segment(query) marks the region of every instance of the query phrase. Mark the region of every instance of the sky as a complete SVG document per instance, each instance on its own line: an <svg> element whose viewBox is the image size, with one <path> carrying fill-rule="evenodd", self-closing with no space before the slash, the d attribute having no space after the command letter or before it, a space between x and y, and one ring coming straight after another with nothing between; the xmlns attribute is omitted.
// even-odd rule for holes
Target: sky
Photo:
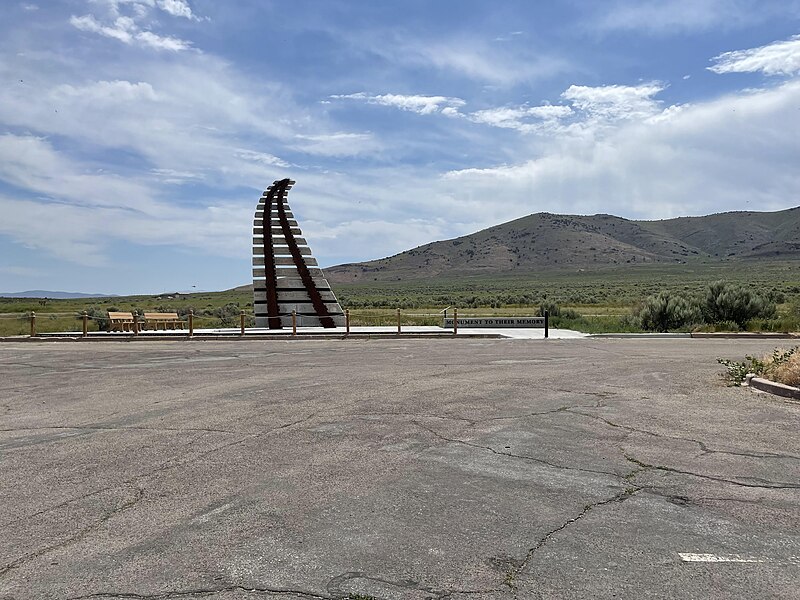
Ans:
<svg viewBox="0 0 800 600"><path fill-rule="evenodd" d="M384 257L432 241L456 237L532 213L611 214L634 219L659 219L736 210L780 210L800 205L800 0L552 0L474 0L230 0L0 0L0 292L40 289L122 294L225 289L250 282L253 211L263 190L276 179L296 179L288 201L322 267Z"/></svg>

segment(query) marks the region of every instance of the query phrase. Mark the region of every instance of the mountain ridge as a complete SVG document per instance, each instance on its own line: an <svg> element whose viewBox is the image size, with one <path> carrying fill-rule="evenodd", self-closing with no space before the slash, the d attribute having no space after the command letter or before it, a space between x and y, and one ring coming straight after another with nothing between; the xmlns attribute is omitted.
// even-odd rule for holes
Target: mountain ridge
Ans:
<svg viewBox="0 0 800 600"><path fill-rule="evenodd" d="M546 212L535 213L460 237L424 244L389 257L368 261L338 265L324 269L331 283L352 283L376 281L417 280L441 276L456 277L489 274L503 275L530 274L540 271L579 271L626 265L730 262L739 260L800 259L800 206L775 212L734 211L703 216L655 220L631 220L607 214L587 215L563 215Z"/></svg>
<svg viewBox="0 0 800 600"><path fill-rule="evenodd" d="M75 292L70 292L43 290L30 290L21 292L0 292L0 298L29 298L52 299L65 299L88 298L97 298L116 297L116 294L98 294Z"/></svg>

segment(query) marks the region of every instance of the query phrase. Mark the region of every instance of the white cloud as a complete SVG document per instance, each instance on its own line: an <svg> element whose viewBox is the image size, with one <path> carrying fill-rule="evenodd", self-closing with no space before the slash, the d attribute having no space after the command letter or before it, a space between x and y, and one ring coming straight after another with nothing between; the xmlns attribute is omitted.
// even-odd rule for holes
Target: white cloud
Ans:
<svg viewBox="0 0 800 600"><path fill-rule="evenodd" d="M772 4L759 0L641 0L634 3L627 0L614 0L613 2L599 4L586 23L587 28L605 31L629 31L662 34L703 31L713 28L728 29L750 26L764 19L770 14L786 10L786 1Z"/></svg>
<svg viewBox="0 0 800 600"><path fill-rule="evenodd" d="M613 85L595 87L572 85L562 94L562 98L572 103L573 107L586 113L591 117L609 121L627 119L637 119L649 116L657 112L660 104L652 97L666 88L662 83L654 82L635 86Z"/></svg>
<svg viewBox="0 0 800 600"><path fill-rule="evenodd" d="M53 198L83 206L107 206L147 212L152 205L150 198L153 194L146 186L122 177L94 172L78 166L58 152L47 139L28 135L23 136L5 134L0 136L0 180L38 195Z"/></svg>
<svg viewBox="0 0 800 600"><path fill-rule="evenodd" d="M290 167L289 163L273 155L265 153L244 149L240 149L235 152L235 157L265 165L283 167Z"/></svg>
<svg viewBox="0 0 800 600"><path fill-rule="evenodd" d="M355 156L378 150L380 146L371 133L360 133L336 132L329 134L319 134L311 135L299 134L295 136L297 143L293 144L293 148L306 153L322 156L336 156L340 157Z"/></svg>
<svg viewBox="0 0 800 600"><path fill-rule="evenodd" d="M394 94L370 95L363 92L345 95L335 95L330 98L359 100L367 103L393 107L422 115L439 114L450 117L465 117L472 122L500 128L513 129L523 133L552 133L574 125L584 128L624 120L637 120L658 115L660 111L660 102L653 98L666 87L657 81L636 86L614 85L595 87L572 85L560 97L572 105L511 106L491 108L466 113L461 110L467 104L463 99L441 96L403 95Z"/></svg>
<svg viewBox="0 0 800 600"><path fill-rule="evenodd" d="M150 171L161 181L168 184L183 184L191 182L195 183L204 179L204 175L200 173L194 173L169 169L155 168Z"/></svg>
<svg viewBox="0 0 800 600"><path fill-rule="evenodd" d="M526 46L491 43L477 34L467 38L459 37L445 39L398 41L395 46L384 47L378 51L384 53L398 64L432 67L445 73L459 75L474 80L500 86L508 86L524 82L530 82L562 72L570 65L566 59L548 52L546 48L534 48Z"/></svg>
<svg viewBox="0 0 800 600"><path fill-rule="evenodd" d="M462 33L447 26L434 28L434 35L425 35L395 27L387 29L378 27L371 29L350 27L343 29L328 28L329 34L348 43L352 52L373 60L378 57L394 71L408 69L410 78L419 80L421 70L429 71L424 76L466 79L486 85L505 87L521 83L528 83L563 72L571 66L570 60L554 52L534 39L526 43L504 43L487 35L479 27ZM520 39L524 32L512 32L511 37Z"/></svg>
<svg viewBox="0 0 800 600"><path fill-rule="evenodd" d="M440 96L406 95L398 94L369 95L363 92L353 94L343 95L332 95L331 98L338 99L345 99L362 100L370 104L375 104L393 107L412 112L425 115L443 111L447 109L456 110L466 103L459 98Z"/></svg>
<svg viewBox="0 0 800 600"><path fill-rule="evenodd" d="M730 73L761 72L767 75L791 75L800 73L800 35L796 35L787 40L778 41L756 48L726 52L711 59L716 63L707 69L719 74Z"/></svg>
<svg viewBox="0 0 800 600"><path fill-rule="evenodd" d="M5 134L0 137L0 180L25 192L16 197L11 191L0 195L0 232L29 247L39 249L69 261L87 265L101 265L108 261L104 249L111 238L144 245L175 244L224 255L237 255L238 249L230 244L232 239L239 240L244 248L248 229L248 210L230 203L196 202L190 206L178 206L161 197L158 187L112 174L94 171L87 166L66 157L43 138Z"/></svg>
<svg viewBox="0 0 800 600"><path fill-rule="evenodd" d="M383 219L357 219L345 221L332 225L312 220L306 220L302 225L304 234L311 242L316 257L325 257L320 259L323 267L350 260L353 248L370 248L370 258L389 256L434 240L449 237L448 223L444 220L435 218L404 218L396 221L390 221ZM347 244L343 246L340 240L347 240Z"/></svg>
<svg viewBox="0 0 800 600"><path fill-rule="evenodd" d="M143 31L136 34L136 38L146 46L160 50L179 51L188 49L192 46L190 42L170 36L160 36L150 31Z"/></svg>
<svg viewBox="0 0 800 600"><path fill-rule="evenodd" d="M79 87L68 84L58 85L53 91L53 97L63 101L69 98L78 99L82 102L90 102L96 107L98 103L117 105L121 103L157 101L157 96L153 88L149 83L143 82L134 83L122 80L113 81L98 81Z"/></svg>
<svg viewBox="0 0 800 600"><path fill-rule="evenodd" d="M561 62L527 57L522 59L509 50L494 48L478 40L448 40L417 45L408 56L409 60L416 58L416 62L426 63L444 71L450 71L464 75L472 79L503 85L507 85L535 78L540 75L553 73L559 69Z"/></svg>
<svg viewBox="0 0 800 600"><path fill-rule="evenodd" d="M143 28L141 23L146 20L150 9L157 6L169 15L198 20L192 12L190 6L183 0L145 0L105 0L108 18L99 18L93 14L70 17L70 24L79 30L98 34L130 45L136 43L144 47L176 52L186 50L192 47L191 42L173 36L156 34L151 27ZM130 14L123 14L122 6L130 8Z"/></svg>
<svg viewBox="0 0 800 600"><path fill-rule="evenodd" d="M185 0L158 0L157 4L159 8L173 16L186 18L192 20L196 20L197 18L193 13L191 8Z"/></svg>
<svg viewBox="0 0 800 600"><path fill-rule="evenodd" d="M614 130L601 137L560 135L554 138L551 149L536 158L517 164L452 171L444 177L438 189L442 195L455 195L460 189L466 204L475 199L475 209L479 210L478 200L502 190L504 211L486 216L487 224L538 211L589 214L599 212L646 218L707 214L724 210L774 210L786 208L800 192L800 176L793 165L800 163L800 120L796 115L800 97L800 82L793 81L776 88L747 94L734 94L710 102L685 105L659 114L660 118L621 122Z"/></svg>
<svg viewBox="0 0 800 600"><path fill-rule="evenodd" d="M525 133L544 130L561 120L573 114L573 110L569 106L552 105L532 106L527 106L492 108L470 113L467 117L473 122L490 125L495 127L513 129Z"/></svg>
<svg viewBox="0 0 800 600"><path fill-rule="evenodd" d="M133 41L133 37L123 16L116 19L113 25L102 25L93 15L86 15L78 17L73 15L70 19L70 24L80 30L99 34L111 38L116 39L124 43L129 44Z"/></svg>
<svg viewBox="0 0 800 600"><path fill-rule="evenodd" d="M251 184L261 187L265 179L278 174L277 169L289 162L283 158L266 160L263 154L258 161L252 159L265 147L274 148L282 138L282 149L307 128L313 128L315 135L325 135L325 123L309 123L306 112L298 109L284 89L276 85L255 84L231 71L230 66L205 54L183 54L180 63L140 62L125 69L137 81L107 80L73 83L82 80L82 73L74 74L57 70L44 74L40 79L26 78L25 84L10 87L0 107L0 122L42 135L58 136L101 155L109 150L124 150L145 163L145 169L169 169L180 172L205 173L210 186L230 182L234 185ZM242 154L242 148L255 154ZM63 78L72 83L59 83Z"/></svg>

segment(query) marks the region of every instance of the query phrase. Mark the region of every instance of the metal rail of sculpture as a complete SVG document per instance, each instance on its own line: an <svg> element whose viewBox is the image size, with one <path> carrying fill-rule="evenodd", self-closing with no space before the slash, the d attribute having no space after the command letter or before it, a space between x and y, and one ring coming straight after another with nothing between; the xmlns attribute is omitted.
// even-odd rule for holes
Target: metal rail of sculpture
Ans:
<svg viewBox="0 0 800 600"><path fill-rule="evenodd" d="M289 179L275 181L262 195L255 211L253 248L254 306L256 326L277 329L290 324L290 314L294 310L299 320L298 326L319 326L330 328L343 325L344 317L342 310L309 247L301 232L287 203L288 192L295 182Z"/></svg>

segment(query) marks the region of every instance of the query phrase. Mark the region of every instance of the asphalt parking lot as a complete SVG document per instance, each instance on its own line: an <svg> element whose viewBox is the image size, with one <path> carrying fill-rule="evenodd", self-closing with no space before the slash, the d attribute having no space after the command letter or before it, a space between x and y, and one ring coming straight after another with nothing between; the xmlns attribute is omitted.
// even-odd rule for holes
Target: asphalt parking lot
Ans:
<svg viewBox="0 0 800 600"><path fill-rule="evenodd" d="M663 339L500 340L399 338L376 340L41 342L0 344L0 599L83 598L357 598L362 599L661 598L799 598L800 581L800 404L722 383L716 358L769 353L780 341Z"/></svg>

